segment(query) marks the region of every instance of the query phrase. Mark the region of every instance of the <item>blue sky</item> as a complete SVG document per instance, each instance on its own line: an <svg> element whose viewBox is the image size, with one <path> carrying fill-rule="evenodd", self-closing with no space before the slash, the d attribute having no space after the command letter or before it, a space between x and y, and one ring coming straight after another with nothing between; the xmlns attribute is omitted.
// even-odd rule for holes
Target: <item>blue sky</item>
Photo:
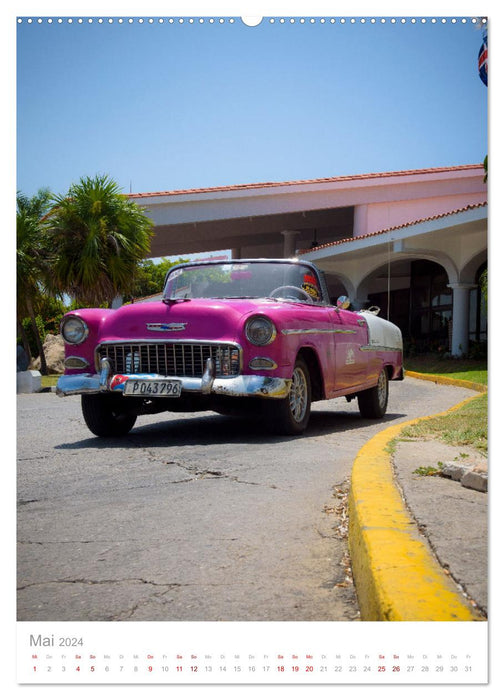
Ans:
<svg viewBox="0 0 504 700"><path fill-rule="evenodd" d="M236 15L216 15L213 24L208 18L170 22L167 14L161 24L157 15L123 15L113 12L114 22L97 22L99 15L81 15L85 20L57 23L58 15L44 14L42 22L24 20L17 25L17 188L29 195L46 186L61 194L82 176L108 172L125 192L145 192L254 182L291 180L481 162L487 151L487 89L478 76L477 60L483 32L470 20L421 21L398 15L396 22L365 19L341 23L339 15L325 15L325 24L307 14L304 22L264 18L259 26L249 28Z"/></svg>

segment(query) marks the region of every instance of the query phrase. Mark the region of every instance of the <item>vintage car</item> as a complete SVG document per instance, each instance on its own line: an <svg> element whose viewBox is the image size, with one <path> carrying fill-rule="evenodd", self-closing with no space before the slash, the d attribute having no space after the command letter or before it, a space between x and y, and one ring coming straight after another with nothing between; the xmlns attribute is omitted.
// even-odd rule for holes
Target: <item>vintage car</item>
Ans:
<svg viewBox="0 0 504 700"><path fill-rule="evenodd" d="M396 326L369 311L351 312L345 297L332 305L324 276L313 264L300 260L272 260L253 259L222 262L192 262L172 267L166 276L162 301L127 304L118 309L84 309L67 313L62 319L61 332L65 341L65 374L58 380L57 393L61 396L81 394L83 418L91 432L101 437L125 435L133 426L138 415L169 411L213 410L224 413L251 412L266 418L268 425L281 434L301 434L308 424L312 402L340 397L357 398L360 414L367 418L382 418L388 405L389 381L403 379L401 331Z"/></svg>

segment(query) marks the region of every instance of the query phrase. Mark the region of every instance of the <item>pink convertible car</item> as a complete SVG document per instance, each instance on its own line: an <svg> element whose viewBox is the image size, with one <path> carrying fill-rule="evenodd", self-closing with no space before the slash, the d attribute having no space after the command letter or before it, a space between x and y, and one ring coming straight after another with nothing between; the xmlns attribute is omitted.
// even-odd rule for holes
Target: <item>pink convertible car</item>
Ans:
<svg viewBox="0 0 504 700"><path fill-rule="evenodd" d="M387 409L389 381L403 379L401 332L396 326L368 311L350 312L345 297L335 306L331 302L323 275L313 264L299 260L259 260L189 263L173 267L166 277L162 301L124 305L118 309L83 309L65 314L60 327L65 341L65 374L58 380L57 393L61 396L81 394L82 410L87 427L97 436L119 436L131 430L138 415L169 411L213 410L229 413L251 410L266 419L278 433L301 434L308 424L312 402L346 396L347 401L356 398L362 417L381 418Z"/></svg>

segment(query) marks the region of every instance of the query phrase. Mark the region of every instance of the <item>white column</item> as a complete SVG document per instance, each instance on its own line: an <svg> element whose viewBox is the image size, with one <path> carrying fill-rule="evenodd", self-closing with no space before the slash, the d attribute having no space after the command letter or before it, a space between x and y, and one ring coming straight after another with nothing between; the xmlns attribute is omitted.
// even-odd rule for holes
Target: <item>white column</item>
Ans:
<svg viewBox="0 0 504 700"><path fill-rule="evenodd" d="M451 354L454 356L460 356L467 353L469 346L469 291L477 285L460 283L455 283L447 285L453 290L453 315L452 338Z"/></svg>
<svg viewBox="0 0 504 700"><path fill-rule="evenodd" d="M353 237L359 236L368 233L368 205L366 204L354 205L354 208Z"/></svg>
<svg viewBox="0 0 504 700"><path fill-rule="evenodd" d="M283 257L286 258L290 258L295 257L296 249L296 242L297 238L300 234L300 231L290 230L285 230L280 233L284 236Z"/></svg>

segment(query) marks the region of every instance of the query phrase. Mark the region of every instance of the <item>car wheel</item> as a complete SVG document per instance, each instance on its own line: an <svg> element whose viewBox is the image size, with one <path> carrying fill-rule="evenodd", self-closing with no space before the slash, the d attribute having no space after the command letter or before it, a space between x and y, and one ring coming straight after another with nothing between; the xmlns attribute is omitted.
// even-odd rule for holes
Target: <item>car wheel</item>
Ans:
<svg viewBox="0 0 504 700"><path fill-rule="evenodd" d="M357 397L360 412L362 417L367 418L381 418L385 413L387 408L389 391L388 376L386 370L382 369L378 378L378 382L375 387L359 393Z"/></svg>
<svg viewBox="0 0 504 700"><path fill-rule="evenodd" d="M136 413L128 410L122 397L108 395L92 394L87 395L85 394L81 396L81 403L82 413L87 426L94 435L101 437L115 437L127 434L135 424L137 417Z"/></svg>
<svg viewBox="0 0 504 700"><path fill-rule="evenodd" d="M271 404L276 407L276 426L279 433L293 435L302 433L306 428L309 422L311 406L311 384L309 371L305 363L302 359L297 359L294 369L289 394L286 398Z"/></svg>

